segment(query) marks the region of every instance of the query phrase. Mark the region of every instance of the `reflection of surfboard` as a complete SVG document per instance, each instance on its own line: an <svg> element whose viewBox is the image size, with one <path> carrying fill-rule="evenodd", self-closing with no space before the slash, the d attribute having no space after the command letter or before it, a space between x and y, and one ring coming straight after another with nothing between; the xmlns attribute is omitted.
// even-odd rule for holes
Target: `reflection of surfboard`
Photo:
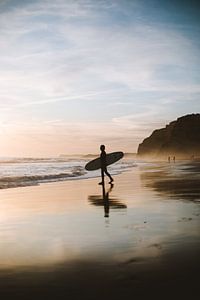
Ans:
<svg viewBox="0 0 200 300"><path fill-rule="evenodd" d="M116 162L122 158L124 154L122 153L124 152L115 152L107 154L106 155L106 164L107 166L112 164ZM101 168L101 161L100 157L97 158L91 161L86 164L85 169L89 171L96 170Z"/></svg>

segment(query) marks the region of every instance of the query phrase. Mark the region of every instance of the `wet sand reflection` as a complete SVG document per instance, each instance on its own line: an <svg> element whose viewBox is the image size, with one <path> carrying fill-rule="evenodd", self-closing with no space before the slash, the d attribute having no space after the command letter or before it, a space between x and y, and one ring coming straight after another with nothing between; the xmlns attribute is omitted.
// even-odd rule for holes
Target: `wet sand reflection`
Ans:
<svg viewBox="0 0 200 300"><path fill-rule="evenodd" d="M112 197L110 199L109 195L112 190L113 190L114 184L111 184L109 189L106 192L105 185L104 183L102 186L102 195L92 195L88 196L88 199L89 203L95 206L100 206L104 207L104 217L108 219L109 215L110 208L115 209L126 209L127 207L127 206L116 198Z"/></svg>
<svg viewBox="0 0 200 300"><path fill-rule="evenodd" d="M140 177L142 182L145 187L152 189L162 196L163 196L178 200L178 199L199 202L200 200L200 163L182 163L171 166L164 164L158 168L156 165L150 168L148 167L143 167Z"/></svg>
<svg viewBox="0 0 200 300"><path fill-rule="evenodd" d="M74 299L128 299L128 294L137 299L155 298L155 291L160 296L156 299L173 299L183 299L186 294L188 299L198 290L200 250L199 229L199 176L198 167L192 165L175 163L172 167L165 163L149 164L117 176L115 186L97 186L97 179L52 184L6 191L1 191L0 212L0 299L7 299ZM169 198L179 201L164 201ZM188 197L192 193L192 200Z"/></svg>

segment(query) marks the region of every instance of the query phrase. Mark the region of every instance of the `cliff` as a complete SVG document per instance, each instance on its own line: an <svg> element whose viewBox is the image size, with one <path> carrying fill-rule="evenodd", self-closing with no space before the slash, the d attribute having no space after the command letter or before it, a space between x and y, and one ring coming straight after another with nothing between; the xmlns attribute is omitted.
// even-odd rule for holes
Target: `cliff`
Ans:
<svg viewBox="0 0 200 300"><path fill-rule="evenodd" d="M138 146L138 155L142 157L152 157L156 158L173 155L174 156L188 158L192 156L196 156L200 157L200 114L191 114L178 118L177 120L170 123L164 128L155 130L148 138L144 139L142 143Z"/></svg>

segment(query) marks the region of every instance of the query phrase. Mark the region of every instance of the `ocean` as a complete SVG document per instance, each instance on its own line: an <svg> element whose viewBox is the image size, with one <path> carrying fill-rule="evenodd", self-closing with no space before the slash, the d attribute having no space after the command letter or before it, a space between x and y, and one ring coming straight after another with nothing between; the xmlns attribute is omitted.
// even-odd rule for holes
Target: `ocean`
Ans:
<svg viewBox="0 0 200 300"><path fill-rule="evenodd" d="M84 179L98 177L100 176L100 170L94 171L86 171L84 167L90 159L85 157L74 157L42 158L0 158L0 189L28 186L37 185L43 183L60 181ZM136 165L133 159L124 159L110 166L109 165L109 170L112 175L116 175L128 170Z"/></svg>

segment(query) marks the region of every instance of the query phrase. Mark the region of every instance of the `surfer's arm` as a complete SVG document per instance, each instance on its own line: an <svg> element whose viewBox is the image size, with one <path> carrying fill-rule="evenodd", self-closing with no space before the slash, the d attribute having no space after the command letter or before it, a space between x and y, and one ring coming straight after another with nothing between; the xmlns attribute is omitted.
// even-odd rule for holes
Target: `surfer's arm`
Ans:
<svg viewBox="0 0 200 300"><path fill-rule="evenodd" d="M104 152L102 152L100 156L101 162L102 169L103 168L107 167L106 166L106 153Z"/></svg>

